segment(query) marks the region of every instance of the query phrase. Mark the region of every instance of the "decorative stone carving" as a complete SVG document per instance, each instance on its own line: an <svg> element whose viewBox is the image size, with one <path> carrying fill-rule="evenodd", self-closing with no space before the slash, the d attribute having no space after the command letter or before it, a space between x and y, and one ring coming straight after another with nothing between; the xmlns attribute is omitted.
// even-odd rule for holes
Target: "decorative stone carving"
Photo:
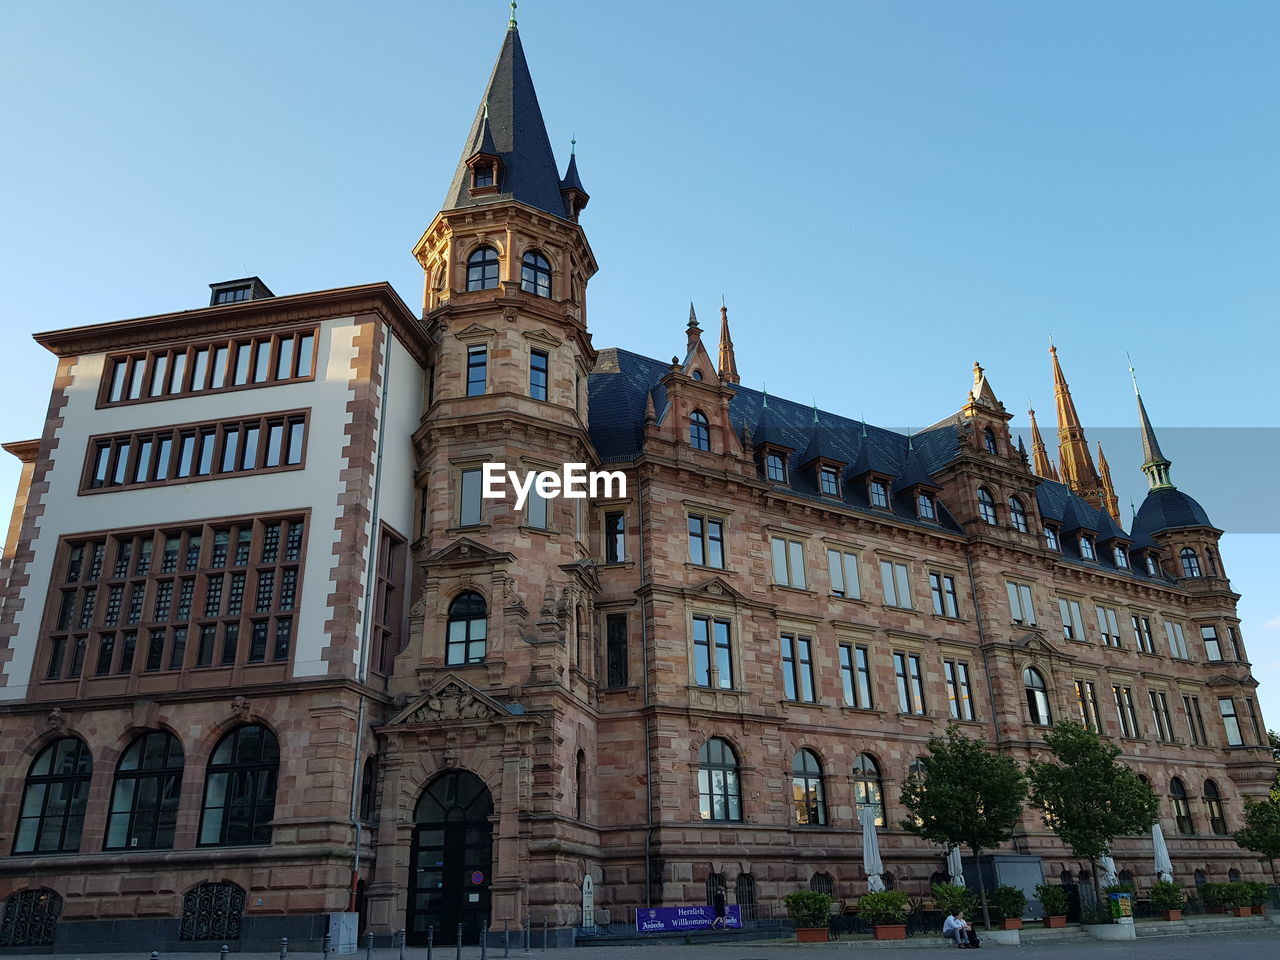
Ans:
<svg viewBox="0 0 1280 960"><path fill-rule="evenodd" d="M250 701L242 695L237 695L231 702L231 712L237 717L242 720L248 719L250 712Z"/></svg>
<svg viewBox="0 0 1280 960"><path fill-rule="evenodd" d="M472 693L453 681L439 690L427 696L420 707L402 721L407 724L414 724L453 720L474 720L491 718L497 715L495 710Z"/></svg>
<svg viewBox="0 0 1280 960"><path fill-rule="evenodd" d="M65 732L66 726L66 719L61 708L55 707L49 713L47 719L48 726L53 730L59 733Z"/></svg>

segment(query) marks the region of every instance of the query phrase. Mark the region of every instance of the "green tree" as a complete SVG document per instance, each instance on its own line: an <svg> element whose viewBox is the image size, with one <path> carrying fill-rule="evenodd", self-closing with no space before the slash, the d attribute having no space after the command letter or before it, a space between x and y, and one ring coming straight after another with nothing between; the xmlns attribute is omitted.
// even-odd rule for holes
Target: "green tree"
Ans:
<svg viewBox="0 0 1280 960"><path fill-rule="evenodd" d="M1273 758L1276 763L1280 765L1280 734L1273 730L1268 730L1268 736L1269 744L1273 754ZM1280 773L1277 778L1280 779Z"/></svg>
<svg viewBox="0 0 1280 960"><path fill-rule="evenodd" d="M913 816L901 822L904 829L941 845L968 847L976 861L983 850L993 849L1011 838L1020 819L1027 788L1026 778L1016 760L988 751L983 741L968 738L953 724L944 735L929 739L927 755L921 758L921 771L910 774L904 782L900 799ZM991 926L987 893L978 870L981 904L985 926Z"/></svg>
<svg viewBox="0 0 1280 960"><path fill-rule="evenodd" d="M1241 848L1259 853L1268 860L1274 880L1279 883L1276 872L1275 858L1280 857L1280 788L1274 788L1265 800L1246 802L1244 813L1245 826L1232 836Z"/></svg>
<svg viewBox="0 0 1280 960"><path fill-rule="evenodd" d="M1077 722L1065 721L1055 725L1043 738L1054 759L1050 761L1033 760L1029 766L1030 804L1042 812L1044 822L1076 855L1090 859L1094 888L1098 889L1097 859L1109 852L1112 839L1119 835L1143 833L1158 819L1158 802L1150 788L1132 769L1116 761L1120 749Z"/></svg>

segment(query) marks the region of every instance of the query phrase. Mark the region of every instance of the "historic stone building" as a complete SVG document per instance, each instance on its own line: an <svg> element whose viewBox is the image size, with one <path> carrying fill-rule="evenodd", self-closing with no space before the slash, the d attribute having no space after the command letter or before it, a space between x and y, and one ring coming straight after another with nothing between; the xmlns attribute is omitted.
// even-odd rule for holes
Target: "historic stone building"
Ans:
<svg viewBox="0 0 1280 960"><path fill-rule="evenodd" d="M355 909L374 935L475 939L481 926L546 922L564 936L581 924L584 876L593 879L595 906L623 924L644 904L703 903L718 884L748 915L773 913L785 892L813 884L849 901L864 890L859 811L879 819L886 867L899 887L922 893L944 854L904 833L897 787L930 736L951 721L1019 759L1031 758L1051 720L1076 717L1112 736L1158 794L1177 877L1186 883L1260 871L1230 840L1246 796L1264 794L1274 772L1216 530L1199 504L1176 487L1139 399L1149 493L1128 532L1120 524L1106 459L1093 459L1055 353L1059 462L1052 464L1033 416L1029 459L982 367L958 410L910 437L742 387L724 308L714 361L693 311L671 363L592 345L585 304L596 263L579 218L588 200L573 158L559 175L514 23L510 26L442 209L413 248L426 276L421 319L385 284L275 297L256 277L215 285L209 307L38 335L59 362L42 436L4 447L24 463L0 584L1 945L51 943L79 950L198 941L318 940L330 914ZM485 499L483 466L497 461L518 472L557 472L568 462L623 472L627 488L613 497ZM1083 869L1029 813L1009 852L1041 858L1048 878ZM1149 837L1119 838L1115 858L1138 878L1151 875Z"/></svg>

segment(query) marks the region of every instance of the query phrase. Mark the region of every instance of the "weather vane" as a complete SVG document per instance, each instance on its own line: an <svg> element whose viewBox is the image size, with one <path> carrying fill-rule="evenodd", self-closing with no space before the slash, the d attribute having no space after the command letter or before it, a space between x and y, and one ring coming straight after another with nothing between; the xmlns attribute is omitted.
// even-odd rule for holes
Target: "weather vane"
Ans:
<svg viewBox="0 0 1280 960"><path fill-rule="evenodd" d="M516 13L517 5L516 0L512 0L510 4L511 10L509 25L511 27L517 27Z"/></svg>

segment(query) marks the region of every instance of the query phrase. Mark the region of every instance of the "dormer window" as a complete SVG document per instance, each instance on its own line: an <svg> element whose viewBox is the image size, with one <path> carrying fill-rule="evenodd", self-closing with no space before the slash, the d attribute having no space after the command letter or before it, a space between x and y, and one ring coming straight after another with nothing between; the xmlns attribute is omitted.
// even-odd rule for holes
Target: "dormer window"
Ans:
<svg viewBox="0 0 1280 960"><path fill-rule="evenodd" d="M1113 553L1115 566L1119 569L1130 569L1127 551L1123 545L1115 545Z"/></svg>
<svg viewBox="0 0 1280 960"><path fill-rule="evenodd" d="M499 268L499 259L496 250L488 246L481 246L471 253L467 262L467 291L475 291L498 288Z"/></svg>
<svg viewBox="0 0 1280 960"><path fill-rule="evenodd" d="M1079 541L1080 551L1082 558L1087 560L1096 561L1096 553L1094 541L1092 537L1085 535L1081 535Z"/></svg>
<svg viewBox="0 0 1280 960"><path fill-rule="evenodd" d="M1155 577L1159 575L1158 565L1153 554L1147 553L1145 556L1145 564L1148 575Z"/></svg>
<svg viewBox="0 0 1280 960"><path fill-rule="evenodd" d="M1019 497L1015 496L1009 498L1010 519L1012 524L1017 531L1021 533L1029 533L1029 527L1027 514L1023 503Z"/></svg>
<svg viewBox="0 0 1280 960"><path fill-rule="evenodd" d="M493 162L485 160L476 163L472 168L473 177L472 184L472 188L476 189L495 186L495 171Z"/></svg>
<svg viewBox="0 0 1280 960"><path fill-rule="evenodd" d="M786 463L784 457L778 454L772 453L768 453L765 457L765 467L766 479L773 482L786 483Z"/></svg>
<svg viewBox="0 0 1280 960"><path fill-rule="evenodd" d="M983 433L984 443L987 452L997 456L999 452L996 437L992 429L988 427L984 429Z"/></svg>
<svg viewBox="0 0 1280 960"><path fill-rule="evenodd" d="M690 416L690 444L695 450L710 451L709 424L706 414L696 409Z"/></svg>
<svg viewBox="0 0 1280 960"><path fill-rule="evenodd" d="M819 467L819 479L820 489L823 494L834 497L838 497L840 492L839 485L839 474L834 468L828 467Z"/></svg>
<svg viewBox="0 0 1280 960"><path fill-rule="evenodd" d="M551 294L551 270L550 265L546 258L538 251L527 251L522 258L521 287L523 291L541 297L549 298Z"/></svg>
<svg viewBox="0 0 1280 960"><path fill-rule="evenodd" d="M229 287L213 291L213 305L218 305L250 300L250 285L246 284L239 286Z"/></svg>
<svg viewBox="0 0 1280 960"><path fill-rule="evenodd" d="M1046 544L1049 550L1060 551L1060 544L1057 530L1053 526L1044 526L1044 533Z"/></svg>
<svg viewBox="0 0 1280 960"><path fill-rule="evenodd" d="M997 525L997 515L994 497L986 488L979 488L977 494L979 515L982 521L989 525Z"/></svg>
<svg viewBox="0 0 1280 960"><path fill-rule="evenodd" d="M917 511L919 519L936 520L936 507L934 497L927 493L920 493L917 497Z"/></svg>
<svg viewBox="0 0 1280 960"><path fill-rule="evenodd" d="M1199 560L1195 551L1190 548L1185 548L1180 551L1180 559L1184 577L1189 578L1198 578L1202 575Z"/></svg>
<svg viewBox="0 0 1280 960"><path fill-rule="evenodd" d="M887 509L889 505L887 484L879 480L871 480L869 483L868 493L870 506Z"/></svg>

